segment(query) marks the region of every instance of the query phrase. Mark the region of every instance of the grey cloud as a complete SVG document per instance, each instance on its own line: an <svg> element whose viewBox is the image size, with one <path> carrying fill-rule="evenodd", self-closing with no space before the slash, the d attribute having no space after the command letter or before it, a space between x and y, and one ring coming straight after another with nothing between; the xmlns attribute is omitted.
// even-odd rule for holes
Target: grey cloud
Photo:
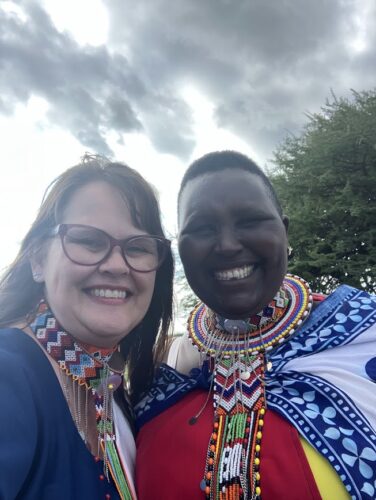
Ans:
<svg viewBox="0 0 376 500"><path fill-rule="evenodd" d="M79 46L68 34L58 32L44 10L36 2L30 1L21 4L26 17L25 22L13 14L0 11L0 112L10 114L18 102L26 103L33 94L42 97L50 104L48 115L51 122L67 129L84 145L98 152L111 156L111 151L106 141L106 133L112 129L119 133L150 130L150 137L161 150L184 156L189 155L192 145L189 110L185 103L163 90L155 91L152 85L145 84L139 77L127 59L121 53L110 53L106 47ZM176 127L176 122L182 123L181 127ZM158 119L162 125L158 127ZM168 136L165 129L169 128Z"/></svg>
<svg viewBox="0 0 376 500"><path fill-rule="evenodd" d="M215 105L215 118L219 125L233 131L245 139L261 158L270 158L272 151L288 132L297 133L306 119L305 112L317 112L332 88L338 96L345 93L352 87L360 90L374 86L376 65L371 63L375 57L372 43L369 55L350 53L348 42L356 33L355 13L360 4L355 0L319 0L313 1L291 0L192 0L188 2L184 0L160 0L132 2L128 0L106 0L111 16L111 43L117 48L126 42L135 69L142 71L145 77L153 80L155 88L162 89L167 86L176 92L183 83L194 83ZM374 11L367 18L370 41L374 35L376 16Z"/></svg>
<svg viewBox="0 0 376 500"><path fill-rule="evenodd" d="M23 3L27 19L26 23L0 11L0 113L11 113L17 101L25 102L33 94L42 95L50 104L49 118L56 123L67 128L86 145L96 150L108 152L105 136L108 130L115 130L120 134L130 131L144 131L160 151L188 158L194 146L191 111L180 95L182 86L193 84L211 99L215 109L214 117L219 125L233 131L247 141L259 158L270 159L272 151L288 132L297 133L306 120L305 112L317 112L332 88L337 95L342 95L352 88L359 90L374 87L375 75L376 7L371 7L366 19L369 49L361 53L349 52L349 42L356 34L356 10L361 3L356 0L178 0L138 0L104 0L111 18L109 47L80 47L68 34L57 31L44 11L34 2Z"/></svg>

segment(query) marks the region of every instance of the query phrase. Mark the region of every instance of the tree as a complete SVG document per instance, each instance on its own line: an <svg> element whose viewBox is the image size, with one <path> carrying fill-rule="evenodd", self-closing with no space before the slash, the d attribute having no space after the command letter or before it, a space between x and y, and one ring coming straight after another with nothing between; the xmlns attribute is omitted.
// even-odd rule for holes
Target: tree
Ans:
<svg viewBox="0 0 376 500"><path fill-rule="evenodd" d="M198 297L192 291L186 279L180 258L177 252L174 254L175 260L175 319L176 317L175 326L178 329L177 333L183 333L186 328L186 324L189 314L199 301Z"/></svg>
<svg viewBox="0 0 376 500"><path fill-rule="evenodd" d="M301 276L311 283L314 289L328 293L342 282L376 293L375 265L376 261L376 90L360 92L352 91L351 99L331 97L318 113L308 115L309 120L299 137L288 136L274 154L275 169L271 173L271 179L287 215L290 219L289 240L295 254L289 266L290 272Z"/></svg>

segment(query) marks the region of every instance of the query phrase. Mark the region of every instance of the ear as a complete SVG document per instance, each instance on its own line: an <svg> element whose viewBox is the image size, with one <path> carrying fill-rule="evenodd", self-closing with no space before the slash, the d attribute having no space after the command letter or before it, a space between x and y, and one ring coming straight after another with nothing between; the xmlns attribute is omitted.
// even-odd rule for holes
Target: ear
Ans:
<svg viewBox="0 0 376 500"><path fill-rule="evenodd" d="M286 233L287 234L288 234L289 220L287 215L282 215L282 221L285 227Z"/></svg>
<svg viewBox="0 0 376 500"><path fill-rule="evenodd" d="M34 254L30 259L30 264L33 277L34 281L37 283L43 283L44 281L44 267L41 262L41 256L38 254Z"/></svg>

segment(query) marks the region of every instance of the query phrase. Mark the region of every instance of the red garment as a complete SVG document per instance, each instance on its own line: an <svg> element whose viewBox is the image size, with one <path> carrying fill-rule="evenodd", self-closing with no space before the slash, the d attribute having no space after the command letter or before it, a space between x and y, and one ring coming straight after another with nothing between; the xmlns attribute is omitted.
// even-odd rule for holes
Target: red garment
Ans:
<svg viewBox="0 0 376 500"><path fill-rule="evenodd" d="M211 398L195 425L189 425L189 419L198 413L203 406L207 397L207 392L200 390L193 390L177 403L160 414L143 426L137 437L136 484L139 500L204 500L204 494L200 488L200 483L203 478L207 447L212 430L213 414L213 406ZM295 428L273 411L267 409L261 445L261 463L260 467L262 500L321 500L320 495Z"/></svg>

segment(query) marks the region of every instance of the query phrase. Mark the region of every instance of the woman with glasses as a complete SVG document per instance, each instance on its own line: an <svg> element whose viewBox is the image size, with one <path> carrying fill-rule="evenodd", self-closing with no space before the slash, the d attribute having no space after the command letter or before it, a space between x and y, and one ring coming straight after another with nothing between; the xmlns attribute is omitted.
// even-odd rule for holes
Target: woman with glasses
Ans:
<svg viewBox="0 0 376 500"><path fill-rule="evenodd" d="M108 499L136 499L133 481L135 453L131 406L148 387L154 371L154 360L163 354L171 317L173 264L169 241L165 239L160 220L158 203L151 187L137 172L122 164L108 162L99 157L86 156L82 163L68 170L55 180L43 202L35 221L23 241L19 254L0 281L0 444L0 498L7 500L18 498L25 500Z"/></svg>

